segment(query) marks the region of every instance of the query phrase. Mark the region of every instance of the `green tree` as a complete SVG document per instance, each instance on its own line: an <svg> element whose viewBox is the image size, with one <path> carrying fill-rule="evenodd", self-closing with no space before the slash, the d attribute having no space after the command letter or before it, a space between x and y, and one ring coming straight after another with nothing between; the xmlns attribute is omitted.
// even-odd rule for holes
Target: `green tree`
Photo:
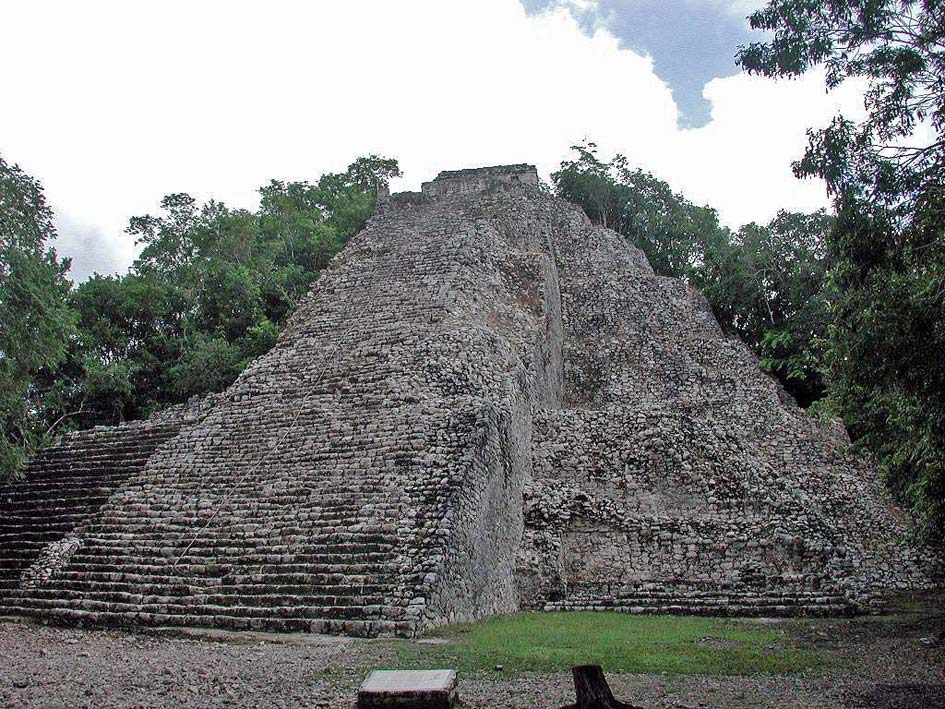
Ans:
<svg viewBox="0 0 945 709"><path fill-rule="evenodd" d="M617 175L627 167L627 160L623 155L617 155L609 162L603 162L597 156L597 145L589 140L581 144L571 146L571 150L577 153L576 158L562 162L559 170L552 174L552 182L558 195L580 206L592 221L604 227L623 233L621 218L624 212L623 208L629 196L625 188L618 182Z"/></svg>
<svg viewBox="0 0 945 709"><path fill-rule="evenodd" d="M832 265L833 319L828 338L827 370L830 392L855 440L873 453L892 487L912 509L931 538L945 534L945 348L945 151L945 4L933 0L775 0L749 18L753 27L771 32L771 39L739 49L738 60L746 69L775 77L793 77L824 64L831 89L852 76L867 79L866 119L858 124L838 115L826 129L812 131L805 157L794 166L797 175L823 177L836 205L837 221L827 240Z"/></svg>
<svg viewBox="0 0 945 709"><path fill-rule="evenodd" d="M754 223L743 226L728 243L722 243L707 255L700 284L720 321L728 331L736 333L760 355L762 367L776 375L802 406L807 406L824 396L821 343L828 335L831 301L827 281L829 262L826 250L826 239L834 220L822 210L813 214L781 212L764 227Z"/></svg>
<svg viewBox="0 0 945 709"><path fill-rule="evenodd" d="M53 419L65 411L72 412L70 421L77 429L144 417L153 410L174 401L166 390L165 374L168 364L180 359L187 300L183 289L150 276L130 274L123 277L95 275L73 290L68 301L78 317L78 335L72 339L67 359L49 375L48 389L56 394L47 408L46 418Z"/></svg>
<svg viewBox="0 0 945 709"><path fill-rule="evenodd" d="M0 156L0 430L0 477L13 476L22 470L29 456L44 439L47 432L39 413L46 392L37 386L37 377L42 370L56 367L65 357L69 338L74 329L74 316L64 301L71 285L65 276L70 261L59 259L54 249L47 244L57 237L51 210L47 204L40 183L25 173L16 165L9 165Z"/></svg>
<svg viewBox="0 0 945 709"><path fill-rule="evenodd" d="M96 276L80 285L70 297L79 318L79 334L70 347L68 360L52 373L48 385L56 403L47 418L66 408L80 412L73 420L82 427L144 417L165 406L226 388L251 360L270 350L289 313L309 289L319 273L373 213L377 188L400 173L395 160L369 156L354 161L345 172L323 175L316 183L272 181L260 189L260 207L255 212L232 208L213 200L201 205L187 193L170 194L161 201L161 213L131 218L127 232L143 247L129 274L120 278Z"/></svg>
<svg viewBox="0 0 945 709"><path fill-rule="evenodd" d="M654 269L660 274L678 277L697 282L699 269L704 262L706 251L729 239L728 232L719 224L716 210L694 205L682 195L674 192L668 184L641 170L630 169L627 159L619 154L607 163L597 157L597 146L592 141L571 147L577 154L575 158L562 162L559 170L552 174L552 182L558 195L582 207L592 221L626 236L645 253Z"/></svg>

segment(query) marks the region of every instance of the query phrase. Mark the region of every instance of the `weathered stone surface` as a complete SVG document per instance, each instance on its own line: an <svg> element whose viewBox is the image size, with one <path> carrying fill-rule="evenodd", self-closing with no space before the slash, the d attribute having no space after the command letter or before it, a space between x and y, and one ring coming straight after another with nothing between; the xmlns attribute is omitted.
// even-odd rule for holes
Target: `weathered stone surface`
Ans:
<svg viewBox="0 0 945 709"><path fill-rule="evenodd" d="M371 672L359 688L357 702L357 709L448 709L456 705L457 696L456 687L458 673L454 670L380 670Z"/></svg>
<svg viewBox="0 0 945 709"><path fill-rule="evenodd" d="M33 547L34 574L10 567L4 604L19 612L70 620L409 635L437 623L469 620L521 608L617 608L638 612L827 613L872 608L887 591L929 586L939 569L929 552L902 542L910 525L890 504L874 472L851 457L842 428L814 420L797 407L741 343L724 337L703 298L680 282L655 276L641 253L613 232L593 227L579 209L541 193L533 167L512 166L443 174L417 194L393 194L332 264L294 314L274 349L249 367L215 405L102 493L103 498ZM93 452L75 450L74 464L95 468ZM14 522L7 538L14 547L29 527ZM119 431L83 435L131 439Z"/></svg>
<svg viewBox="0 0 945 709"><path fill-rule="evenodd" d="M930 585L939 565L930 552L904 543L910 525L891 504L875 472L850 456L847 435L836 422L818 422L795 404L741 341L724 337L703 296L680 281L656 276L640 251L612 231L591 227L580 212L547 200L528 202L524 213L539 223L553 223L550 241L560 279L564 341L564 389L561 408L536 409L533 421L533 474L525 488L526 537L519 554L523 606L546 608L618 608L635 612L715 612L733 614L833 613L875 605L887 591Z"/></svg>
<svg viewBox="0 0 945 709"><path fill-rule="evenodd" d="M194 425L216 402L215 396L168 409L146 421L128 423L115 427L100 427L67 435L58 443L45 449L30 462L25 479L0 487L0 604L17 586L32 587L41 583L81 546L81 541L72 534L73 530L92 518L124 481L141 470L157 448L174 437L183 429Z"/></svg>

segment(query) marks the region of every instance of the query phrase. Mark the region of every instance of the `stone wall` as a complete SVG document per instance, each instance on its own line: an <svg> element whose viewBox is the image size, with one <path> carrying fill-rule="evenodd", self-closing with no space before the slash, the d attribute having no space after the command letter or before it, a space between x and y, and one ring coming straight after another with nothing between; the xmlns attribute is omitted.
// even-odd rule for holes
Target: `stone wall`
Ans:
<svg viewBox="0 0 945 709"><path fill-rule="evenodd" d="M704 299L680 282L655 276L641 253L613 232L593 227L579 209L541 193L534 167L511 166L444 173L417 193L395 194L335 260L291 318L273 350L253 363L207 414L151 453L62 538L40 550L43 573L20 577L13 604L22 613L76 621L412 635L424 627L527 608L618 608L623 610L740 613L834 612L870 608L886 591L928 586L937 570L929 553L901 542L910 525L890 504L873 471L850 456L842 430L810 418L763 372L745 345L723 336Z"/></svg>
<svg viewBox="0 0 945 709"><path fill-rule="evenodd" d="M433 199L459 195L479 195L497 191L520 187L538 189L539 181L536 171L530 165L520 165L501 166L441 172L434 181L422 184L422 195Z"/></svg>
<svg viewBox="0 0 945 709"><path fill-rule="evenodd" d="M535 412L532 476L525 493L526 536L519 559L524 606L544 608L619 608L637 611L714 612L735 614L830 613L875 607L887 592L928 587L938 565L931 552L904 543L911 525L892 505L873 470L850 455L848 440L835 422L820 422L798 408L777 382L759 369L756 359L741 341L724 337L704 298L681 281L655 276L641 252L613 232L593 227L582 214L559 203L529 203L554 225L552 247L561 278L565 385L563 408Z"/></svg>

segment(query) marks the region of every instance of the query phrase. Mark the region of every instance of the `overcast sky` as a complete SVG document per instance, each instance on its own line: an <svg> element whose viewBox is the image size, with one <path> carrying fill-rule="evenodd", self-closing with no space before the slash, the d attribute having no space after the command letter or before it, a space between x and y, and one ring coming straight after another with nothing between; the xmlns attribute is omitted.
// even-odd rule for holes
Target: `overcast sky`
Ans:
<svg viewBox="0 0 945 709"><path fill-rule="evenodd" d="M778 209L813 210L827 203L822 183L793 179L789 163L803 152L807 127L825 125L838 109L857 117L863 101L855 84L827 94L820 74L778 83L740 73L732 60L737 45L752 39L744 16L762 3L749 0L387 0L227 2L93 2L30 1L5 4L0 32L0 154L42 181L57 216L59 253L74 257L73 277L125 271L136 254L124 229L129 217L156 211L162 195L181 191L255 209L258 187L272 178L316 180L323 172L343 170L356 156L373 152L398 158L406 175L392 189L414 189L441 170L519 162L535 163L545 178L567 155L569 146L587 136L600 144L604 158L618 150L698 203L716 207L726 225L768 220Z"/></svg>

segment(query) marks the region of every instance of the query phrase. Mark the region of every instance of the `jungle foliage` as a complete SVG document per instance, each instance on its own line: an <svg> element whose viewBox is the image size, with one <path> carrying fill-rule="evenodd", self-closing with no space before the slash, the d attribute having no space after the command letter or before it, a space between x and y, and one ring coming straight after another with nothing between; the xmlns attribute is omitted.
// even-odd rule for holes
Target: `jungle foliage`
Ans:
<svg viewBox="0 0 945 709"><path fill-rule="evenodd" d="M826 129L810 131L807 152L794 167L797 175L823 178L833 198L837 220L827 237L832 307L823 365L830 395L855 440L874 455L891 486L923 522L926 535L940 538L945 531L945 135L945 1L931 0L774 0L749 18L753 28L769 31L772 39L741 48L737 59L745 69L772 77L794 77L823 65L831 88L854 76L866 79L866 119L858 123L838 115Z"/></svg>
<svg viewBox="0 0 945 709"><path fill-rule="evenodd" d="M37 385L37 378L42 371L56 368L66 358L69 339L74 334L75 316L65 301L70 285L65 275L69 267L69 260L59 259L54 249L48 245L56 236L52 212L46 201L40 184L15 165L9 165L0 156L0 479L5 472L21 469L32 451L46 439L47 427L37 414L46 404L44 393Z"/></svg>
<svg viewBox="0 0 945 709"><path fill-rule="evenodd" d="M17 473L47 432L82 428L140 418L169 405L226 388L252 359L270 350L291 311L330 260L373 213L377 186L400 174L397 161L371 156L356 159L344 173L325 174L315 183L273 181L261 188L258 210L233 209L213 200L201 205L190 195L179 193L164 197L159 214L131 218L127 232L143 249L126 276L96 275L73 288L64 275L69 265L44 246L56 235L39 183L0 161L0 221L3 239L0 269L0 416L4 434L0 446L0 477Z"/></svg>

